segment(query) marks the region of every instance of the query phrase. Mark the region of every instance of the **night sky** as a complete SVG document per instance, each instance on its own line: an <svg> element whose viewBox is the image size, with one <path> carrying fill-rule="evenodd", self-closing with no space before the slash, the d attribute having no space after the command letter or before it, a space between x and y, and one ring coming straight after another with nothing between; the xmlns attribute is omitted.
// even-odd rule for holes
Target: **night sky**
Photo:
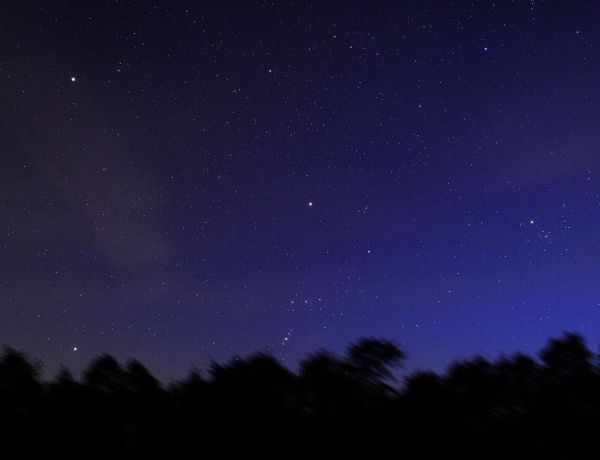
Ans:
<svg viewBox="0 0 600 460"><path fill-rule="evenodd" d="M337 352L363 335L396 340L409 355L408 367L442 370L455 358L535 350L564 330L579 331L596 350L600 334L600 3L592 1L409 2L52 2L2 1L0 7L0 341L42 360L50 377L62 363L78 372L103 351L122 359L138 358L163 381L184 376L190 368L258 351L271 351L293 370L304 355L321 347Z"/></svg>

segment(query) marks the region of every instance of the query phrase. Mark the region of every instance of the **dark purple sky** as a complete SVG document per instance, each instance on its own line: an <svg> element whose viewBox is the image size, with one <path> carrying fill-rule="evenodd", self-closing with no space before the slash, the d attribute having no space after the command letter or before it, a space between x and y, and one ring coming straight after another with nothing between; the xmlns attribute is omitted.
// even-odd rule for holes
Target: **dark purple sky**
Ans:
<svg viewBox="0 0 600 460"><path fill-rule="evenodd" d="M478 353L494 358L501 351L535 352L549 337L570 329L583 333L595 349L600 333L600 2L528 2L204 2L1 2L0 18L0 341L44 360L49 376L62 363L78 371L101 351L122 359L137 357L163 380L184 375L190 367L268 349L291 367L309 351L322 347L337 351L363 335L395 339L410 354L409 368L444 369L450 360Z"/></svg>

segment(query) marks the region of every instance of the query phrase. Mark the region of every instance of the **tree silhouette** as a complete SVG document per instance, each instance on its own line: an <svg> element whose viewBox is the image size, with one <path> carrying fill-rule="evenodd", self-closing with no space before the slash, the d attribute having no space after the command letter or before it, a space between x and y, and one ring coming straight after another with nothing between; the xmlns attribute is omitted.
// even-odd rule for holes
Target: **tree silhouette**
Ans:
<svg viewBox="0 0 600 460"><path fill-rule="evenodd" d="M588 375L591 371L592 367L592 353L587 347L583 338L577 334L571 333L565 333L561 339L551 339L549 343L540 353L540 357L547 367L548 372L552 374L554 378L561 379L565 379L581 377Z"/></svg>
<svg viewBox="0 0 600 460"><path fill-rule="evenodd" d="M10 347L4 347L3 353L0 359L0 391L16 394L32 392L40 388L39 375L39 366L29 361L24 354Z"/></svg>
<svg viewBox="0 0 600 460"><path fill-rule="evenodd" d="M402 365L407 356L394 343L369 337L349 345L342 357L320 349L302 361L297 375L286 368L272 355L260 353L244 358L237 357L224 364L213 363L206 378L197 370L165 389L146 367L133 359L124 368L111 355L102 355L90 363L79 383L67 369L61 369L52 382L41 382L40 366L12 348L5 348L0 358L0 452L8 458L217 458L256 456L262 458L399 458L403 456L481 458L583 456L583 450L592 448L600 418L600 370L581 336L569 332L551 341L539 352L540 362L522 353L492 361L479 357L453 363L444 374L420 372L407 376L402 387L395 383L393 369Z"/></svg>
<svg viewBox="0 0 600 460"><path fill-rule="evenodd" d="M389 380L395 380L393 374L390 368L399 367L406 358L406 354L393 343L389 341L372 338L364 338L355 344L351 344L348 348L347 357L349 372L364 383L373 386L380 386L385 384Z"/></svg>
<svg viewBox="0 0 600 460"><path fill-rule="evenodd" d="M127 389L127 375L125 371L112 355L104 354L92 362L84 374L84 382L87 388L106 393L115 393Z"/></svg>
<svg viewBox="0 0 600 460"><path fill-rule="evenodd" d="M151 395L160 392L162 388L158 380L137 360L132 360L127 365L124 378L127 384L127 389L139 395Z"/></svg>
<svg viewBox="0 0 600 460"><path fill-rule="evenodd" d="M39 380L40 366L28 360L24 354L10 347L5 347L0 362L0 432L7 450L15 455L24 457L37 454L37 448L28 441L30 436L40 437L38 422L42 415L43 403L43 390Z"/></svg>

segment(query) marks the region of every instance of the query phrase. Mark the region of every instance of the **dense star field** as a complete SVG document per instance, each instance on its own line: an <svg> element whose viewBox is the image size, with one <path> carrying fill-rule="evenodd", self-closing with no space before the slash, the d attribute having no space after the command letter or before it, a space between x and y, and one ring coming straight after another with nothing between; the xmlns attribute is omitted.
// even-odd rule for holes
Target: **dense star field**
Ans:
<svg viewBox="0 0 600 460"><path fill-rule="evenodd" d="M122 359L136 357L163 381L183 376L191 367L267 350L294 370L300 357L320 347L339 352L359 337L377 336L398 342L408 355L407 367L443 370L452 359L520 350L531 353L565 329L578 331L597 347L600 316L600 2L531 1L463 2L155 2L8 1L0 3L0 341L41 359L50 377L62 363L78 372L103 351Z"/></svg>

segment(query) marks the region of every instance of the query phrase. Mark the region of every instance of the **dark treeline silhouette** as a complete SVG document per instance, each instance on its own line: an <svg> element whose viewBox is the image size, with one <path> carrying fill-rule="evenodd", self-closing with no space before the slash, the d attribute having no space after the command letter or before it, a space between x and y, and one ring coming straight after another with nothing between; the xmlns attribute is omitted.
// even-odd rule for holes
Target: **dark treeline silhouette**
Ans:
<svg viewBox="0 0 600 460"><path fill-rule="evenodd" d="M600 366L580 336L571 333L550 341L539 354L539 360L520 354L491 362L480 357L454 363L443 376L430 372L413 373L402 386L395 382L393 368L402 365L407 356L392 342L368 338L349 346L343 358L321 350L303 360L298 373L292 373L269 354L257 354L245 359L237 358L226 364L213 364L206 377L194 371L187 378L164 388L139 361L132 361L123 366L109 355L100 356L89 365L79 382L64 368L52 382L42 382L38 365L16 350L6 347L0 359L0 458L23 459L50 458L379 458L528 458L596 450L596 433L600 425Z"/></svg>

